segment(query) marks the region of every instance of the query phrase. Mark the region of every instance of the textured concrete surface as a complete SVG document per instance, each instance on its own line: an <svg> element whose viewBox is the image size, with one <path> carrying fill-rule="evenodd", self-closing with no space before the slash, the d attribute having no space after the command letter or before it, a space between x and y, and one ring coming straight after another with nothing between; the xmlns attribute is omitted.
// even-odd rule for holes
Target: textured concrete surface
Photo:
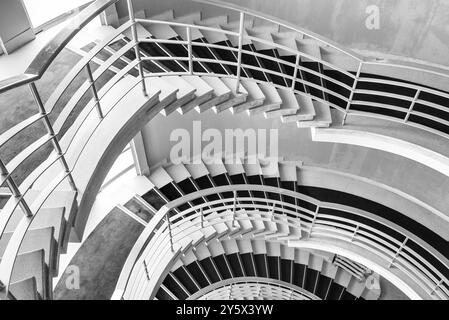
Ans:
<svg viewBox="0 0 449 320"><path fill-rule="evenodd" d="M110 299L123 266L130 251L136 240L145 227L115 207L100 223L97 227L84 242L69 264L67 269L61 277L54 291L54 299L65 300L97 300ZM79 267L79 289L76 290L67 288L66 282L71 280L71 275L73 275L73 266Z"/></svg>
<svg viewBox="0 0 449 320"><path fill-rule="evenodd" d="M237 4L284 20L333 40L340 44L350 48L406 57L428 61L449 66L449 1L435 0L291 0L275 1L271 0L228 0L224 2ZM201 4L197 4L184 0L169 0L154 2L149 2L145 0L134 0L135 11L146 9L148 13L156 14L175 7L175 14L180 15L201 10L206 18L220 14L221 10ZM365 23L370 14L365 11L370 4L379 7L379 29L368 29ZM125 2L119 2L118 7L119 16L123 17L127 11ZM232 19L237 20L237 16Z"/></svg>

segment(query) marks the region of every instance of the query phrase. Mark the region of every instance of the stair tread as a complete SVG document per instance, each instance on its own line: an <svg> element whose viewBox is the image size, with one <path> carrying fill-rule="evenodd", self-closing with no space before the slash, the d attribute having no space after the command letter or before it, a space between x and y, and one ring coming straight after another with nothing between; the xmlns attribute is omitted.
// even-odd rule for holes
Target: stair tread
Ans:
<svg viewBox="0 0 449 320"><path fill-rule="evenodd" d="M273 42L274 40L270 30L260 30L256 28L249 28L251 29L247 29L248 35L264 40L268 42ZM253 39L252 42L254 46L257 51L264 50L269 50L275 48L274 44L269 44L260 42Z"/></svg>
<svg viewBox="0 0 449 320"><path fill-rule="evenodd" d="M273 37L273 41L279 45L287 47L293 50L293 52L291 51L286 50L277 48L280 57L287 56L293 56L298 49L296 39L298 39L297 33L293 32L288 32L290 33L276 33L272 35Z"/></svg>
<svg viewBox="0 0 449 320"><path fill-rule="evenodd" d="M318 126L321 127L329 127L332 122L330 107L326 104L322 102L318 101L313 101L313 103L316 115L315 114L314 120L310 121L297 122L299 128Z"/></svg>
<svg viewBox="0 0 449 320"><path fill-rule="evenodd" d="M46 227L38 229L28 230L21 245L19 252L21 254L38 250L43 250L44 252L45 262L50 269L55 270L57 263L54 249L55 251L54 227ZM9 232L3 234L0 240L0 257L2 257L4 253L9 241L11 238L13 233Z"/></svg>
<svg viewBox="0 0 449 320"><path fill-rule="evenodd" d="M11 284L9 288L10 291L17 300L39 300L39 295L37 291L37 286L36 279L35 277L31 277L26 279L12 283Z"/></svg>
<svg viewBox="0 0 449 320"><path fill-rule="evenodd" d="M239 90L237 93L236 89L237 85L237 80L232 78L222 78L221 80L231 91L231 97L226 101L220 104L216 105L216 110L217 112L221 112L230 108L234 106L245 102L247 98L248 94L248 93L244 87L240 82L239 86Z"/></svg>
<svg viewBox="0 0 449 320"><path fill-rule="evenodd" d="M271 85L267 83L258 83L258 85L265 97L265 100L263 105L261 106L249 109L249 113L252 114L257 114L263 112L269 111L280 107L282 103L282 100L276 88Z"/></svg>
<svg viewBox="0 0 449 320"><path fill-rule="evenodd" d="M314 119L316 115L316 111L313 103L311 98L304 96L300 94L295 94L297 101L298 101L299 109L295 114L283 116L282 119L284 122L305 121L312 120Z"/></svg>
<svg viewBox="0 0 449 320"><path fill-rule="evenodd" d="M265 99L265 95L264 94L256 82L253 81L248 79L241 79L241 83L246 90L248 95L247 100L247 102L236 106L232 109L233 113L238 113L244 111L248 109L253 108L260 106L264 103Z"/></svg>
<svg viewBox="0 0 449 320"><path fill-rule="evenodd" d="M288 89L278 89L279 96L280 96L282 100L282 104L281 104L279 109L276 109L269 111L266 112L267 117L282 116L296 113L299 109L300 107L297 100L295 95L292 90Z"/></svg>
<svg viewBox="0 0 449 320"><path fill-rule="evenodd" d="M196 23L194 22L200 20L201 20L201 12L194 12L194 13L183 15L184 16L175 17L173 21L181 23L192 24ZM184 40L187 40L187 28L180 26L171 26L173 30L175 30L178 35ZM192 27L190 28L191 32L191 39L194 40L200 39L204 37L204 36L200 30L196 28Z"/></svg>
<svg viewBox="0 0 449 320"><path fill-rule="evenodd" d="M301 60L305 62L316 62L316 60L321 60L321 54L320 45L316 40L310 39L297 39L296 42L297 42L298 50L312 57L316 58L315 60L313 59L308 58L304 57L301 57Z"/></svg>

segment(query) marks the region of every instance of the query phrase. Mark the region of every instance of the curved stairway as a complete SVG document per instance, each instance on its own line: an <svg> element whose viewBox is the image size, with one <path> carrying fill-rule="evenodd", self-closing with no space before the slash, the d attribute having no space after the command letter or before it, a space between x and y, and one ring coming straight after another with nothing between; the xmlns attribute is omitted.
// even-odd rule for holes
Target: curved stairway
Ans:
<svg viewBox="0 0 449 320"><path fill-rule="evenodd" d="M229 20L227 15L203 20L200 13L178 17L171 11L152 18L160 21L133 20L119 27L88 52L66 77L45 103L41 100L34 84L57 55L59 47L53 48L51 59L39 70L29 68L28 73L1 83L0 94L21 85L29 84L40 112L0 135L1 147L29 126L41 120L45 122L48 133L34 142L6 164L0 161L1 183L7 183L13 195L4 206L0 218L0 274L2 299L52 299L52 277L57 275L59 255L65 252L68 241L79 241L102 177L113 162L114 146L120 151L133 135L159 112L167 116L176 111L184 114L193 110L204 112L210 109L218 113L229 109L234 113L246 111L248 115L263 113L268 117L281 117L284 122L296 122L299 127L329 127L332 123L332 113L340 112L401 122L445 138L448 133L448 95L440 72L429 72L422 80L423 84L414 83L391 65L394 72L389 73L378 63L366 62L367 70L361 70L358 58L305 33L286 31L285 26L257 17L238 22ZM165 204L193 191L234 184L266 185L297 192L296 163L280 162L276 159L265 159L253 168L244 164L210 169L205 165L175 168L180 174L158 169L149 177L156 187L144 197L153 208L153 215ZM426 257L420 262L426 266L425 297L447 298L448 288L445 258L433 253L435 248L414 246L413 250ZM19 187L15 184L12 174L27 159L48 142L55 150ZM48 122L48 116L56 106L66 89L85 67L88 76L68 101L54 123ZM238 190L239 197L291 201L291 197L285 197L270 191L256 190L250 191ZM80 27L116 1L97 0L81 18ZM223 190L223 194L209 194L197 203L215 201L229 197L232 192ZM78 114L75 110L84 94L93 89L93 97ZM279 225L284 237L300 237L298 228L284 229ZM402 250L409 238L389 234ZM91 61L101 64L93 72L90 66ZM140 84L146 85L145 95L141 94ZM77 32L71 31L67 38L73 37ZM383 224L375 226L386 232ZM74 112L76 119L69 118Z"/></svg>

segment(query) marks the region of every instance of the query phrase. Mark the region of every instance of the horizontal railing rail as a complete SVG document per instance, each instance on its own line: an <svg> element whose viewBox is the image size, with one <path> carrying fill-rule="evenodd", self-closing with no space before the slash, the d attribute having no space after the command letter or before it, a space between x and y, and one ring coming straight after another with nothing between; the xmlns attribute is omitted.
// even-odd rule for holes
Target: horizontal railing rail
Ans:
<svg viewBox="0 0 449 320"><path fill-rule="evenodd" d="M255 297L278 300L278 299L293 300L321 300L321 299L302 288L286 282L274 279L257 277L235 277L235 278L223 280L203 288L187 298L187 300L201 300L230 299L244 297L246 292L247 293L251 292Z"/></svg>
<svg viewBox="0 0 449 320"><path fill-rule="evenodd" d="M325 39L306 31L257 13L235 7L231 8L240 12L239 33L203 25L146 19L135 19L131 0L127 0L130 19L83 56L66 75L44 103L37 89L36 85L62 51L83 27L118 0L96 0L74 18L39 52L23 74L0 81L0 94L25 85L29 87L37 107L36 113L0 134L0 148L5 147L36 124L44 124L46 131L6 163L1 160L9 155L0 154L0 185L6 184L12 195L2 210L0 218L0 235L4 233L15 211L21 210L24 216L9 242L0 265L0 282L8 290L16 257L26 233L40 209L55 190L67 185L74 191L78 191L73 173L86 146L105 117L136 86L141 85L143 94L148 95L145 79L167 75L204 75L237 79L237 89L247 70L280 77L286 81L286 86L272 83L276 88L289 90L326 104L344 114L344 119L348 115L378 118L401 123L433 133L449 139L449 118L443 117L448 112L449 93L423 85L395 80L378 79L370 75L361 73L367 64L397 67L393 64L370 61ZM345 69L328 61L285 46L249 35L243 32L245 20L249 16L256 17L300 33L332 48L355 61L358 66L357 72ZM136 24L160 24L185 28L187 36L194 29L218 33L239 38L239 46L235 48L202 42L192 41L191 36L184 40L162 39L140 39L137 33ZM299 61L303 59L317 63L338 74L345 79L313 70L302 65L244 49L242 40L258 42L290 53ZM153 56L143 53L141 45L145 43L179 45L185 47L188 56ZM104 99L121 79L137 69L138 77L107 111L102 107ZM53 148L52 152L22 183L18 184L14 177L29 159L37 155L50 143ZM93 72L92 66L99 61L97 55L115 41L129 28L132 36L124 47L115 52ZM192 50L197 47L227 50L236 57L235 61L197 57ZM292 72L276 71L242 62L245 54L261 59L269 59L291 70ZM175 61L185 71L181 72L171 72L167 68L161 67L162 73L151 73L145 69L145 62L152 62L162 66L162 61ZM211 63L236 68L236 74L218 74L195 71L194 65L206 66ZM37 199L30 203L25 198L42 177L48 178L50 172L52 180ZM98 114L97 125L90 128L83 145L75 145L76 138L94 111ZM404 88L412 91L407 94L392 94L385 90L374 90L358 87L362 83ZM397 68L418 71L446 79L448 75L443 71L423 66L402 65ZM103 86L99 83L119 60L127 61L127 65L113 74ZM84 73L87 75L65 104L62 98ZM400 105L394 102L372 102L364 96L380 97L403 101ZM361 108L360 106L401 113L403 117L396 117ZM306 80L303 75L319 76L320 84ZM78 110L84 96L90 92L93 96ZM128 52L134 52L134 61L124 57ZM317 90L323 94L315 95L309 89ZM56 120L51 123L49 115L55 115ZM265 81L250 79L259 83ZM325 83L333 85L329 89ZM442 116L434 114L439 111Z"/></svg>
<svg viewBox="0 0 449 320"><path fill-rule="evenodd" d="M447 278L449 263L438 251L424 243L419 237L400 227L373 214L357 209L335 204L322 202L298 193L273 187L256 185L231 185L197 191L170 202L161 208L151 220L129 255L117 285L115 298L135 299L150 296L156 288L152 288L145 279L149 278L152 285L158 284L154 279L161 269L170 267L155 263L155 259L160 259L160 253L164 250L178 252L180 246L190 237L195 237L195 233L203 228L227 221L233 225L241 219L260 219L277 223L286 223L289 228L298 228L307 235L304 239L325 238L342 240L371 252L385 261L386 268L395 267L413 280L419 286L425 288L428 294L445 300L449 295L449 283ZM242 191L261 191L285 197L289 197L310 204L306 206L296 205L297 201L287 202L265 198L244 197L226 198L202 203L183 210L178 209L183 205L212 194L234 193ZM414 243L414 248L418 247L439 262L444 270L440 270L409 245ZM260 213L257 217L239 217L239 210L256 211ZM343 212L358 218L346 218L326 212L330 211ZM379 229L366 224L365 220L372 221L384 229ZM234 203L238 203L238 212ZM154 290L148 296L148 290ZM177 208L177 213L170 213ZM211 216L212 212L219 214Z"/></svg>

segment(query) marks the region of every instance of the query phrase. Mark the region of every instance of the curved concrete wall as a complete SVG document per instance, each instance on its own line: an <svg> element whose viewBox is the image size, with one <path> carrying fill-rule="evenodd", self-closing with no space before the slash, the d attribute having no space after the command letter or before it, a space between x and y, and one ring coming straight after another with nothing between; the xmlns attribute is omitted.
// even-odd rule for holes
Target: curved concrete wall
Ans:
<svg viewBox="0 0 449 320"><path fill-rule="evenodd" d="M267 14L289 22L333 40L340 44L352 49L367 51L367 55L378 53L388 55L395 55L449 66L449 2L440 0L294 0L226 0L226 2L235 4ZM201 10L206 18L221 14L224 10L187 0L168 0L162 1L134 0L135 11L145 10L147 14L154 15L173 8L177 16ZM377 6L379 10L379 29L367 29L366 24L367 18L370 25L373 11L367 10L368 6ZM127 15L126 2L117 4L117 10L120 18Z"/></svg>

